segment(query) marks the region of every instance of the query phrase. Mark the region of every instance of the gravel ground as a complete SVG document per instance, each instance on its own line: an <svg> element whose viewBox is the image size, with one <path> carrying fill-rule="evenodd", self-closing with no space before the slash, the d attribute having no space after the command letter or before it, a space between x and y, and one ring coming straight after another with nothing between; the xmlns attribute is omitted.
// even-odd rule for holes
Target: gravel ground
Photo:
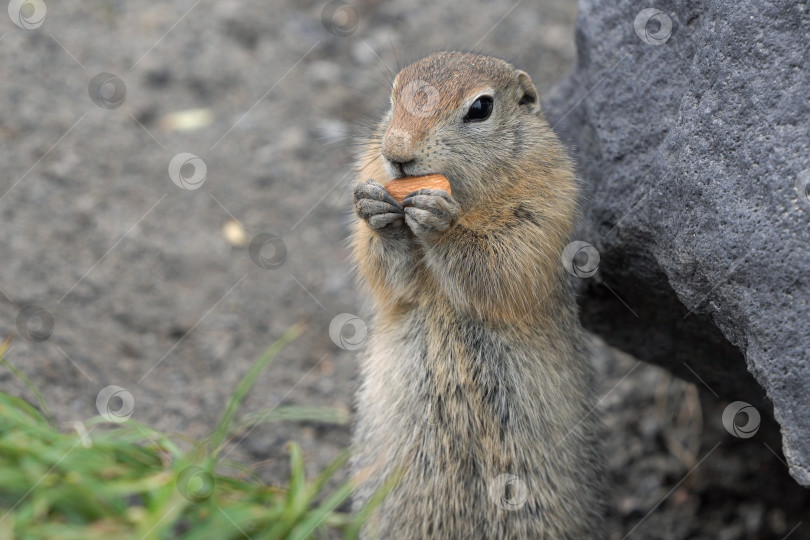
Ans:
<svg viewBox="0 0 810 540"><path fill-rule="evenodd" d="M575 3L560 0L467 2L357 2L357 27L350 33L322 24L325 2L210 0L164 2L83 0L46 3L47 15L38 27L29 6L23 12L35 28L23 29L1 16L0 47L4 77L0 78L0 208L3 257L0 278L0 335L18 334L7 358L41 387L61 426L95 415L99 390L114 384L133 397L132 417L163 429L197 437L209 432L232 388L257 356L292 323L305 320L308 330L262 377L244 407L249 411L279 405L324 405L350 410L356 381L355 352L338 348L329 335L329 323L340 313L366 314L367 304L354 288L345 241L350 221L350 169L356 138L386 107L390 70L437 49L475 49L506 58L530 73L542 95L573 65ZM600 374L600 414L605 419L611 478L616 485L611 521L619 538L810 538L807 493L789 479L768 425L752 439L731 438L719 422L726 403L655 368L603 350L597 361ZM231 448L228 456L248 463L264 462L258 471L270 482L282 480L286 471L285 441L298 440L314 468L323 466L350 442L348 428L310 424L261 426ZM30 397L21 385L2 370L0 389ZM45 309L32 317L29 304Z"/></svg>

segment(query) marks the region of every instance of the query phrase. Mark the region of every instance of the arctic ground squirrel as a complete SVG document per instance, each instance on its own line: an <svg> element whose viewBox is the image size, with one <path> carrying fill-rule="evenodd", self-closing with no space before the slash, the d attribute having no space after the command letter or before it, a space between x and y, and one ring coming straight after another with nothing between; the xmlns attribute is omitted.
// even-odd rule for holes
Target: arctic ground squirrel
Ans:
<svg viewBox="0 0 810 540"><path fill-rule="evenodd" d="M365 145L354 190L354 208L358 217L352 238L353 258L375 310L362 359L353 463L358 483L354 509L360 509L392 474L399 481L370 518L363 532L365 538L404 539L580 539L605 537L601 459L590 358L579 322L574 294L561 258L577 217L577 185L573 163L541 112L537 91L528 74L499 59L467 53L441 51L403 68L393 82L390 108ZM398 203L385 189L385 184L399 178L432 174L445 175L453 190L419 189Z"/></svg>

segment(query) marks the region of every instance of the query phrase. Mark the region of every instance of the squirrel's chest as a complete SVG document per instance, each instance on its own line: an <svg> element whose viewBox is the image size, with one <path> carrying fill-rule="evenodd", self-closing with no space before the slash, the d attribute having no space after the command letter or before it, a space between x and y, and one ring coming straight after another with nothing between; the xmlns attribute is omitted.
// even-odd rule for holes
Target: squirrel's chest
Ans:
<svg viewBox="0 0 810 540"><path fill-rule="evenodd" d="M435 318L427 314L414 314L410 320L403 322L396 336L390 334L384 338L383 362L387 367L388 382L402 387L402 391L391 405L397 409L390 412L421 430L425 430L428 436L452 437L456 444L465 440L479 444L485 439L504 441L520 415L518 411L522 405L518 400L521 390L515 383L518 379L522 353L518 344L496 330L478 321L454 317Z"/></svg>

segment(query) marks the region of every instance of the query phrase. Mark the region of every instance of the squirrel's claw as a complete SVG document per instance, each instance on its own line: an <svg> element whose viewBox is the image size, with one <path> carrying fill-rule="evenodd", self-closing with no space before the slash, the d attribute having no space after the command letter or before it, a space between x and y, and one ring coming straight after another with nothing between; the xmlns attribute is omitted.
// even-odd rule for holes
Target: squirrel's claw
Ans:
<svg viewBox="0 0 810 540"><path fill-rule="evenodd" d="M370 179L355 186L353 199L355 211L359 217L366 221L374 229L380 229L390 224L401 225L404 217L402 205L395 200L385 189L382 185L375 181Z"/></svg>
<svg viewBox="0 0 810 540"><path fill-rule="evenodd" d="M355 205L360 199L371 199L379 201L383 201L388 203L401 211L402 210L402 206L397 200L393 198L383 185L373 179L369 179L364 182L359 183L355 186L354 193L354 201Z"/></svg>
<svg viewBox="0 0 810 540"><path fill-rule="evenodd" d="M422 189L408 195L403 201L406 223L417 236L427 231L441 232L447 230L458 216L460 207L457 201L446 191L434 189Z"/></svg>

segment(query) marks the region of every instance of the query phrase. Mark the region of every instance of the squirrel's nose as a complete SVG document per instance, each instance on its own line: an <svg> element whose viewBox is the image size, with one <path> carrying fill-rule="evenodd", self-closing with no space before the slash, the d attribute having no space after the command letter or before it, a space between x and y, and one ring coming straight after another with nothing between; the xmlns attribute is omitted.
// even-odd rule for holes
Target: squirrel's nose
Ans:
<svg viewBox="0 0 810 540"><path fill-rule="evenodd" d="M403 164L412 161L415 157L411 134L401 129L393 128L388 131L384 137L381 150L383 157L395 164Z"/></svg>

